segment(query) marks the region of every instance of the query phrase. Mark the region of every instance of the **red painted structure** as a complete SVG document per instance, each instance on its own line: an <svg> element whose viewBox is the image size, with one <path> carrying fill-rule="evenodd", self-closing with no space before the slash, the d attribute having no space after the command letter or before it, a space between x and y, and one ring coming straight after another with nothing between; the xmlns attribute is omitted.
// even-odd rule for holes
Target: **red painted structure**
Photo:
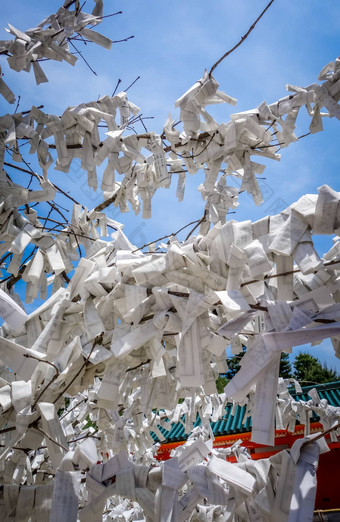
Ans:
<svg viewBox="0 0 340 522"><path fill-rule="evenodd" d="M320 456L317 477L318 482L315 509L326 510L340 507L340 438L335 442L330 442L330 438L326 436L327 443L331 451ZM256 459L268 458L282 450L290 448L296 439L304 437L304 427L301 425L297 425L293 434L285 430L276 430L275 435L275 446L265 447L251 441L251 432L228 434L220 436L216 436L213 446L216 448L224 448L233 445L237 440L242 439L242 446L246 447L251 455L252 459ZM170 456L171 450L180 445L184 444L185 440L176 442L163 443L159 448L157 456L158 460L167 460ZM310 423L310 433L322 432L324 427L318 422ZM236 462L234 455L226 458L230 462Z"/></svg>

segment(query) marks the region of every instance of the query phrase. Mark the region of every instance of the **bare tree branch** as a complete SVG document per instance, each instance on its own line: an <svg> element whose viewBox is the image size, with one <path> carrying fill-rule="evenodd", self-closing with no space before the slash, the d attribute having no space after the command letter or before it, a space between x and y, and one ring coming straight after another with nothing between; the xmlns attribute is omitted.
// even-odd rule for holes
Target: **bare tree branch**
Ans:
<svg viewBox="0 0 340 522"><path fill-rule="evenodd" d="M87 401L87 398L85 398L81 400L75 405L70 409L69 410L65 410L59 419L60 420L61 420L66 417L69 413L79 406L79 404L83 403L83 402Z"/></svg>
<svg viewBox="0 0 340 522"><path fill-rule="evenodd" d="M35 427L35 429L41 433L44 437L48 439L53 443L60 447L61 448L65 451L68 452L69 450L70 449L64 446L54 439L40 428L39 427Z"/></svg>
<svg viewBox="0 0 340 522"><path fill-rule="evenodd" d="M98 205L94 208L94 211L100 212L112 204L116 200L117 196L117 194L115 194L109 198Z"/></svg>
<svg viewBox="0 0 340 522"><path fill-rule="evenodd" d="M168 238L172 236L175 236L186 228L192 225L193 224L198 224L195 226L197 226L202 222L202 218L198 219L200 220L196 220L189 223L182 227L178 230L177 231L166 235L148 243L132 251L132 253L134 253L145 248L146 247L158 242L164 239Z"/></svg>
<svg viewBox="0 0 340 522"><path fill-rule="evenodd" d="M76 46L75 46L70 38L67 39L67 40L76 51L88 67L91 71L93 74L97 76L97 74L91 66L87 60L86 60L81 51L78 50Z"/></svg>
<svg viewBox="0 0 340 522"><path fill-rule="evenodd" d="M240 46L253 30L258 22L270 7L273 4L274 0L271 0L255 21L250 27L247 32L235 46L224 54L211 68L209 72L209 76L211 76L216 67L226 58Z"/></svg>
<svg viewBox="0 0 340 522"><path fill-rule="evenodd" d="M193 233L198 227L202 222L204 222L207 216L207 211L205 211L202 217L197 223L194 227L189 233L185 239L185 241L187 241Z"/></svg>
<svg viewBox="0 0 340 522"><path fill-rule="evenodd" d="M118 79L116 86L112 94L112 98L114 96L118 88L118 87L120 84L122 80L120 79Z"/></svg>
<svg viewBox="0 0 340 522"><path fill-rule="evenodd" d="M151 359L147 359L146 361L142 362L136 366L131 368L126 369L125 371L128 372L135 370L151 362Z"/></svg>
<svg viewBox="0 0 340 522"><path fill-rule="evenodd" d="M56 373L49 383L41 390L38 396L34 401L32 405L32 409L35 409L34 408L39 401L41 397L48 388L56 379L59 375L59 370L56 365L49 361L42 359L39 358L30 354L24 354L23 356L27 358L31 358L39 361L40 362L47 364L53 367Z"/></svg>
<svg viewBox="0 0 340 522"><path fill-rule="evenodd" d="M125 90L124 88L124 92L127 92L140 78L140 76L138 76Z"/></svg>
<svg viewBox="0 0 340 522"><path fill-rule="evenodd" d="M73 383L78 377L86 366L92 354L94 349L97 344L102 344L104 334L103 332L98 336L97 336L93 342L93 344L91 350L89 354L80 368L76 374L62 391L53 402L55 404L66 391L70 388Z"/></svg>
<svg viewBox="0 0 340 522"><path fill-rule="evenodd" d="M298 273L302 270L298 269L294 269L289 271L276 274L268 275L264 275L264 280L290 275L296 273ZM340 259L336 259L328 262L326 262L322 265L325 267L331 266L340 263ZM241 283L241 287L260 282L261 280L256 279L247 282Z"/></svg>

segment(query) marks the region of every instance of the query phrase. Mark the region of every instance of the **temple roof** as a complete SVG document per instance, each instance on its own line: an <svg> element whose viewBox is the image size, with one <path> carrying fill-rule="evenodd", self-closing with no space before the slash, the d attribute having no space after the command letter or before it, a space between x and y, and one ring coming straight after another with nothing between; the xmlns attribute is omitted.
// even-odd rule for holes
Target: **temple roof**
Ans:
<svg viewBox="0 0 340 522"><path fill-rule="evenodd" d="M220 436L232 434L243 433L251 431L251 417L244 418L247 406L241 406L237 405L233 416L231 413L233 408L233 403L228 403L225 408L226 414L216 422L211 422L211 427L215 436ZM319 395L320 399L326 399L331 406L340 407L340 381L336 382L314 385L302 387L302 393L297 393L289 388L290 395L297 401L310 401L311 397L307 394L311 389L315 388ZM188 438L189 433L186 434L184 425L185 417L183 414L181 421L174 423L169 423L169 431L160 426L158 426L165 438L165 443L183 441ZM201 425L201 420L198 413L194 424L194 428ZM160 442L158 437L153 432L149 432L156 442ZM314 412L311 421L313 422L318 421L319 418Z"/></svg>

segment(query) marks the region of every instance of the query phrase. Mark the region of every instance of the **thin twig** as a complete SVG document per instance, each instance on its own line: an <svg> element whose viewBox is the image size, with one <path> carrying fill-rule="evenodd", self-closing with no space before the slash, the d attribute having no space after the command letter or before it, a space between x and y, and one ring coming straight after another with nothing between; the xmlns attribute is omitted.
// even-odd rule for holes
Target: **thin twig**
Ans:
<svg viewBox="0 0 340 522"><path fill-rule="evenodd" d="M340 428L340 422L337 423L337 424L321 433L315 437L307 441L304 445L308 445L313 443L320 439L331 432Z"/></svg>
<svg viewBox="0 0 340 522"><path fill-rule="evenodd" d="M95 239L92 238L81 233L77 234L73 230L69 231L62 230L64 231L56 231L59 233L63 233L71 235L74 235L79 250L80 256L81 257L82 256L79 244L77 237L78 236L82 238L87 239L94 241ZM79 226L65 222L66 223L59 222L55 220L48 217L45 218L37 215L37 219L42 219L53 222L54 223L59 226L63 227L67 226L74 227L78 228L81 232L81 228ZM45 226L44 225L44 230L49 231L47 230L52 230ZM36 228L40 228L42 227L36 226ZM115 230L113 226L111 228Z"/></svg>
<svg viewBox="0 0 340 522"><path fill-rule="evenodd" d="M77 244L77 246L80 258L82 257L82 254L79 242L77 236L77 234L73 231L72 231L76 242Z"/></svg>
<svg viewBox="0 0 340 522"><path fill-rule="evenodd" d="M104 18L110 18L112 16L116 16L118 14L123 14L123 11L118 11L115 13L113 13L109 15L101 16L99 16L95 17L101 19L99 20L104 20Z"/></svg>
<svg viewBox="0 0 340 522"><path fill-rule="evenodd" d="M97 344L102 344L104 333L103 331L101 334L96 337L94 341L91 349L89 354L80 368L76 374L67 385L65 389L61 392L53 402L55 404L62 396L71 386L81 373L84 368L87 364L91 356L94 349Z"/></svg>
<svg viewBox="0 0 340 522"><path fill-rule="evenodd" d="M22 266L19 270L17 276L9 276L9 277L2 280L1 279L1 283L6 282L7 282L7 288L9 289L17 282L22 278L22 275L26 267L27 266Z"/></svg>
<svg viewBox="0 0 340 522"><path fill-rule="evenodd" d="M117 198L117 194L115 194L109 198L98 205L94 208L94 211L99 212L103 210L113 203L116 199Z"/></svg>
<svg viewBox="0 0 340 522"><path fill-rule="evenodd" d="M70 449L64 446L54 439L49 435L42 430L41 428L37 427L34 428L42 434L43 434L45 438L48 438L51 442L55 444L61 448L65 451L68 452L69 450Z"/></svg>
<svg viewBox="0 0 340 522"><path fill-rule="evenodd" d="M40 362L47 364L53 367L56 372L56 373L52 379L41 391L38 396L35 400L32 405L32 409L34 409L34 408L43 394L59 375L59 370L57 366L49 361L39 358L30 354L24 354L23 356L27 358L31 358L39 361Z"/></svg>
<svg viewBox="0 0 340 522"><path fill-rule="evenodd" d="M151 359L147 359L146 361L141 363L134 367L130 368L127 369L126 372L132 371L137 369L151 362Z"/></svg>
<svg viewBox="0 0 340 522"><path fill-rule="evenodd" d="M130 36L124 39L113 41L114 40L110 41L114 44L116 43L127 42L129 40L134 38L134 35Z"/></svg>
<svg viewBox="0 0 340 522"><path fill-rule="evenodd" d="M4 161L4 165L15 169L20 171L31 175L36 177L40 182L42 178L36 173L31 169L32 170L25 169L14 164L9 163ZM56 188L56 190L59 192L69 199L73 202L85 208L84 206L80 204L80 203L67 193L64 190L54 183L51 184Z"/></svg>
<svg viewBox="0 0 340 522"><path fill-rule="evenodd" d="M258 304L249 304L249 307L253 309L254 310L267 312L268 311L268 307L262 306ZM323 324L331 324L337 321L333 319L316 319L318 318L312 320L315 322ZM302 382L310 382L314 384L318 384L317 383L310 381L299 381Z"/></svg>
<svg viewBox="0 0 340 522"><path fill-rule="evenodd" d="M75 144L72 144L66 145L66 148L69 149L81 149L83 146L83 144L79 143ZM55 150L57 148L55 144L49 144L49 148ZM93 147L96 151L98 147L94 146ZM99 145L101 148L102 144L102 143L100 143Z"/></svg>
<svg viewBox="0 0 340 522"><path fill-rule="evenodd" d="M139 120L142 125L144 128L145 132L149 132L148 131L145 125L143 120L145 119L149 119L153 117L148 117L142 118L142 113L139 117Z"/></svg>
<svg viewBox="0 0 340 522"><path fill-rule="evenodd" d="M207 210L205 210L204 215L202 217L195 226L189 233L185 239L185 241L187 241L193 233L198 227L201 223L205 221L207 214Z"/></svg>
<svg viewBox="0 0 340 522"><path fill-rule="evenodd" d="M86 3L86 0L84 0L83 4L76 9L78 15L81 11L82 11Z"/></svg>
<svg viewBox="0 0 340 522"><path fill-rule="evenodd" d="M83 60L88 67L91 71L93 74L97 76L97 74L94 70L90 65L83 55L81 51L79 51L75 45L73 43L69 37L68 40L69 42Z"/></svg>
<svg viewBox="0 0 340 522"><path fill-rule="evenodd" d="M247 282L241 283L241 287L260 282L264 280L270 279L272 278L281 277L289 275L300 272L302 270L298 269L293 269L295 270L292 270L276 274L268 275L264 275L264 279L258 280L254 280L256 279ZM340 263L340 259L338 259L331 261L323 263L323 267L333 266L332 265Z"/></svg>
<svg viewBox="0 0 340 522"><path fill-rule="evenodd" d="M253 150L260 149L264 149L274 147L279 147L286 144L285 142L278 142L280 143L275 143L267 145L259 146L258 145L251 147ZM297 137L297 140L299 140L311 134L310 132L309 132ZM279 149L275 152L277 153L280 149Z"/></svg>
<svg viewBox="0 0 340 522"><path fill-rule="evenodd" d="M0 260L0 265L2 265L5 260L9 257L13 255L11 252L7 252Z"/></svg>
<svg viewBox="0 0 340 522"><path fill-rule="evenodd" d="M216 133L215 131L211 136L209 141L208 142L200 152L196 154L192 154L187 156L185 156L175 151L170 147L170 151L174 153L177 156L183 159L193 159L201 155L208 147L212 141Z"/></svg>
<svg viewBox="0 0 340 522"><path fill-rule="evenodd" d="M158 242L164 239L168 238L172 236L175 236L183 230L188 227L194 224L198 224L195 226L199 225L202 220L202 217L201 219L193 221L180 228L180 229L173 233L168 234L155 240L148 243L132 251L132 253L134 253L145 248L146 247Z"/></svg>
<svg viewBox="0 0 340 522"><path fill-rule="evenodd" d="M1 283L7 282L7 288L9 289L17 282L21 279L24 271L26 267L26 262L34 255L38 248L39 247L35 246L28 256L25 259L21 264L17 276L12 275L5 278L1 280Z"/></svg>
<svg viewBox="0 0 340 522"><path fill-rule="evenodd" d="M13 450L19 450L25 452L26 454L30 451L32 450L28 448L21 448L17 446L14 446L10 448ZM0 443L0 447L3 448L7 448L8 446L9 445L1 444Z"/></svg>
<svg viewBox="0 0 340 522"><path fill-rule="evenodd" d="M67 226L70 224L66 222L59 222L55 220L48 217L37 216L37 219L42 220L49 221L54 223L60 226Z"/></svg>
<svg viewBox="0 0 340 522"><path fill-rule="evenodd" d="M92 435L90 432L84 435L74 439L70 440L69 443L72 443L77 442L84 439L90 438L94 438L98 440L101 440L101 437L95 435L95 433L99 430L97 429Z"/></svg>
<svg viewBox="0 0 340 522"><path fill-rule="evenodd" d="M277 120L275 117L273 120L266 130L266 131L270 130L270 129L277 121Z"/></svg>
<svg viewBox="0 0 340 522"><path fill-rule="evenodd" d="M140 78L140 76L138 76L125 90L124 88L124 92L127 92Z"/></svg>
<svg viewBox="0 0 340 522"><path fill-rule="evenodd" d="M45 202L48 204L67 222L67 219L58 207L59 207L61 206L59 204L57 208L57 203L50 201ZM67 210L65 211L70 212L66 209L63 210Z"/></svg>
<svg viewBox="0 0 340 522"><path fill-rule="evenodd" d="M109 17L110 17L118 15L124 13L121 11L119 11L108 15L100 16L95 17L101 20Z"/></svg>
<svg viewBox="0 0 340 522"><path fill-rule="evenodd" d="M23 356L27 358L31 358L43 363L47 364L53 367L59 375L59 371L57 367L54 363L51 362L37 357L30 354L23 354Z"/></svg>
<svg viewBox="0 0 340 522"><path fill-rule="evenodd" d="M13 431L16 431L16 426L14 426L10 427L4 428L0 430L0 435L6 433Z"/></svg>
<svg viewBox="0 0 340 522"><path fill-rule="evenodd" d="M253 30L254 29L256 25L265 13L270 7L274 1L275 0L271 0L255 21L248 30L247 32L235 46L224 54L211 68L209 72L209 76L211 76L216 67L227 57L240 46Z"/></svg>
<svg viewBox="0 0 340 522"><path fill-rule="evenodd" d="M56 232L59 234L64 234L77 236L79 237L93 241L95 241L97 240L89 236L87 236L83 234L77 234L73 231L57 230L56 231L54 226L53 228L36 226L34 227L38 229L43 229L50 232Z"/></svg>
<svg viewBox="0 0 340 522"><path fill-rule="evenodd" d="M122 81L121 79L118 79L116 86L112 94L112 98L114 96L118 88L118 87Z"/></svg>
<svg viewBox="0 0 340 522"><path fill-rule="evenodd" d="M70 409L69 410L65 410L61 417L59 419L60 421L66 417L69 413L79 406L79 404L80 404L87 400L87 398L85 398L80 401L74 406Z"/></svg>
<svg viewBox="0 0 340 522"><path fill-rule="evenodd" d="M66 272L67 271L62 271L64 272L61 272L62 277L63 277L67 284L71 282L69 281L71 281Z"/></svg>
<svg viewBox="0 0 340 522"><path fill-rule="evenodd" d="M49 221L50 216L53 211L53 210L51 207L48 213L47 217L41 219L44 221L43 225L45 228L47 221ZM59 224L59 222L54 221L55 223ZM26 209L28 213L28 211L30 209ZM63 226L62 224L61 226Z"/></svg>
<svg viewBox="0 0 340 522"><path fill-rule="evenodd" d="M70 0L65 6L64 4L64 9L68 9L70 7L75 3L76 3L76 0Z"/></svg>
<svg viewBox="0 0 340 522"><path fill-rule="evenodd" d="M17 109L18 110L21 98L20 94L19 96L18 94L18 99L16 107L14 113L17 113Z"/></svg>
<svg viewBox="0 0 340 522"><path fill-rule="evenodd" d="M196 138L190 138L191 141L195 141L199 142L202 141L211 136L209 132L203 132ZM176 155L177 153L172 150L172 146L170 145L163 148L164 152L168 152L173 151ZM178 148L183 146L183 143L179 142L175 144L174 143L173 147ZM188 143L184 144L187 145L187 144Z"/></svg>
<svg viewBox="0 0 340 522"><path fill-rule="evenodd" d="M76 204L81 206L84 210L85 207L75 199L67 193L57 185L54 183L53 182L53 186L62 194Z"/></svg>
<svg viewBox="0 0 340 522"><path fill-rule="evenodd" d="M86 45L88 44L86 43L91 43L91 41L90 40L86 40L82 35L81 33L77 32L77 33L79 37L80 38L74 37L70 38L75 41L80 41L84 43Z"/></svg>

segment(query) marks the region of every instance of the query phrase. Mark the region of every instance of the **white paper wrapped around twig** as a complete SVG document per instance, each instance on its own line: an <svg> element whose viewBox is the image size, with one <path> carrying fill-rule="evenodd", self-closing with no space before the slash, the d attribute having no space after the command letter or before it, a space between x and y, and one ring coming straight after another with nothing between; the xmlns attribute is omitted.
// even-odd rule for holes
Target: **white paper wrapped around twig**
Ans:
<svg viewBox="0 0 340 522"><path fill-rule="evenodd" d="M8 56L8 66L18 72L24 70L29 71L32 64L37 85L49 81L41 68L39 61L45 59L60 61L64 60L73 66L78 59L70 51L68 41L72 42L73 35L81 35L92 42L109 49L112 43L110 39L93 30L86 28L87 25L94 26L101 22L102 12L102 2L96 1L96 6L90 15L81 10L79 2L65 2L64 6L44 20L36 27L23 32L9 24L5 31L14 36L15 40L0 41L0 50ZM0 92L9 103L15 103L15 97L4 81L0 78ZM69 8L75 3L77 4L73 11Z"/></svg>
<svg viewBox="0 0 340 522"><path fill-rule="evenodd" d="M278 160L277 147L285 147L297 140L294 130L297 113L304 104L308 106L312 132L322 131L322 107L339 119L339 61L324 68L319 82L306 88L287 86L294 93L269 105L264 102L255 109L232 115L230 122L219 123L208 113L209 104L237 102L220 90L217 82L208 72L176 101L183 125L178 129L170 115L162 132L131 133L130 127L140 110L124 92L67 108L61 116L47 114L34 106L28 113L1 116L0 231L2 260L9 275L0 291L0 311L4 321L0 334L0 415L2 440L0 504L11 518L51 516L50 520L101 520L104 509L108 519L188 520L198 507L198 515L236 520L252 512L256 520L284 520L310 517L310 503L301 511L301 497L316 464L320 446L309 439L267 460L253 461L235 444L236 464L227 463L213 446L211 423L225 415L227 400L247 406L244 420L251 414L253 425L252 441L266 445L274 445L274 426L292 431L298 418L308 435L311 411L318 414L325 430L337 428L340 412L310 391L311 401L295 401L278 377L280 354L300 344L330 337L338 350L340 334L338 302L340 255L338 240L322 258L313 246L313 234L339 234L340 193L323 184L315 195L310 193L278 214L256 222L225 221L228 210L236 207L239 190L247 191L259 205L263 198L256 178L265 169L253 156ZM199 233L182 242L171 236L160 252L155 241L150 252L142 252L123 234L122 225L106 216L105 209L112 204L151 217L151 199L159 187L167 188L178 174L177 197L183 200L186 173L194 174L204 168L205 178L199 189L206 206ZM9 31L15 40L1 42L0 49L9 53L9 65L17 71L33 66L37 84L47 81L38 60L45 57L74 64L76 59L62 40L76 33L108 49L112 42L92 29L102 18L102 0L98 0L91 15L82 12L78 1L66 5L26 34L10 25ZM57 191L68 197L67 193L48 179L49 166L68 174L76 158L88 175L88 186L97 189L97 168L103 165L104 202L91 211L75 202L69 224L60 220L60 209L53 204L47 219L40 217L33 204L54 201ZM34 190L15 183L5 173L4 153L7 148L18 163L21 140L27 140L39 163L43 175L18 167L35 182ZM162 441L175 423L182 423L189 440L163 465L153 459L158 447L149 432ZM239 373L227 384L224 394L217 395L215 381L220 370L226 371L225 350L229 344L233 354L248 346ZM26 285L26 303L32 303L40 292L45 304L27 315L11 287L21 278ZM15 97L1 79L0 92L11 103ZM228 185L228 175L240 179L240 189ZM193 426L199 414L202 427ZM24 253L31 248L29 257L24 260Z"/></svg>

